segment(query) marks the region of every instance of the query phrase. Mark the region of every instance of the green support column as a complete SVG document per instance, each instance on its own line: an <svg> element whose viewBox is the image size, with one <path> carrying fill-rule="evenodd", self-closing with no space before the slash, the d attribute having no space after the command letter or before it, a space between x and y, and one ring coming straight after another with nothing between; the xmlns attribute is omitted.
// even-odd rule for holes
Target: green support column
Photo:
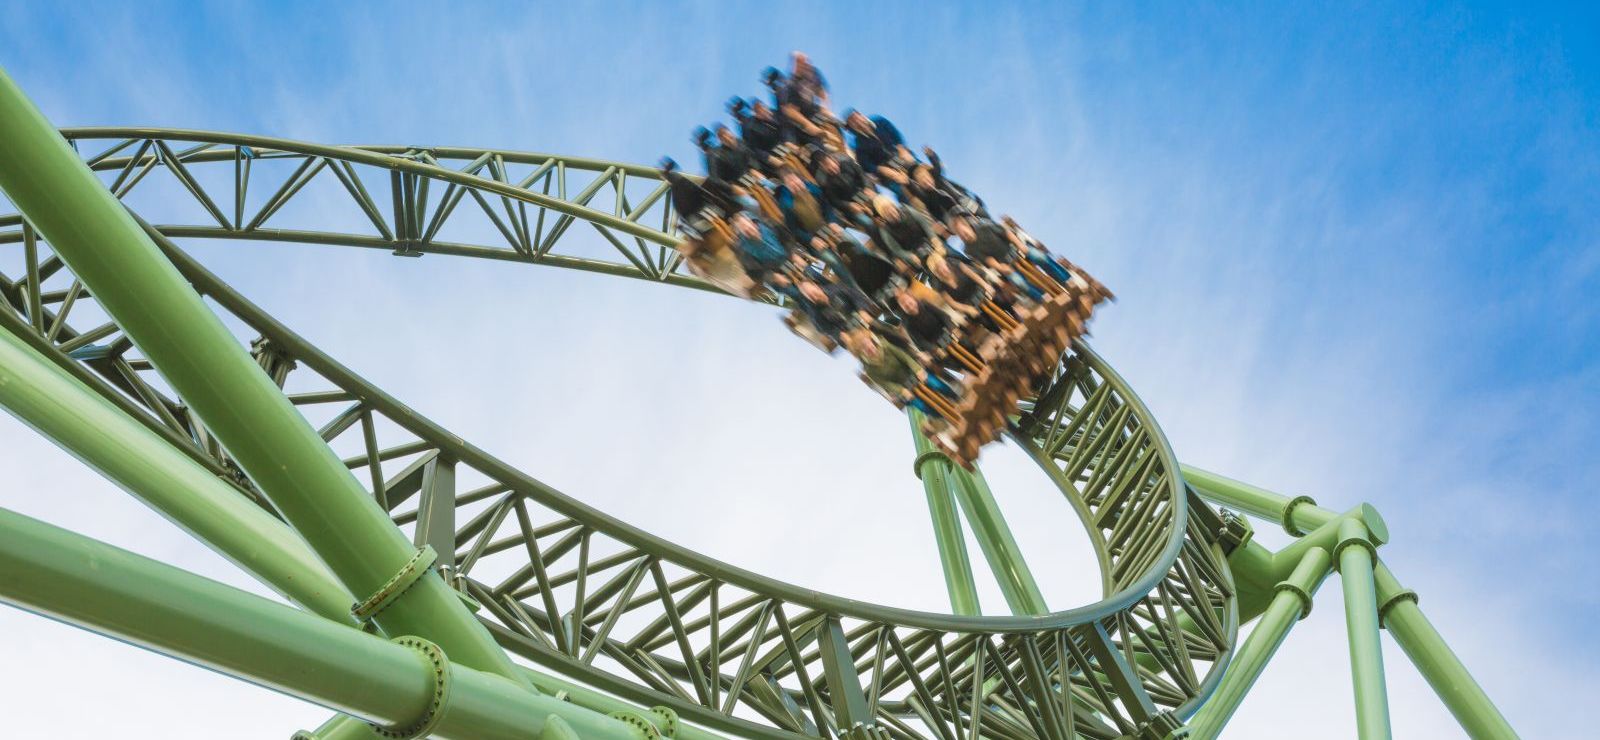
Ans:
<svg viewBox="0 0 1600 740"><path fill-rule="evenodd" d="M0 601L388 727L419 725L427 717L438 721L426 735L445 740L522 740L540 735L552 715L558 716L584 739L627 740L639 737L627 724L529 690L500 676L449 662L448 655L422 644L410 648L5 510L0 511Z"/></svg>
<svg viewBox="0 0 1600 740"><path fill-rule="evenodd" d="M1515 740L1518 735L1420 610L1415 593L1403 588L1387 566L1380 562L1374 572L1381 622L1469 736L1475 740Z"/></svg>
<svg viewBox="0 0 1600 740"><path fill-rule="evenodd" d="M951 482L976 539L989 564L1013 614L1018 615L1035 615L1048 613L1048 607L1036 582L980 470L969 472L953 465L949 472Z"/></svg>
<svg viewBox="0 0 1600 740"><path fill-rule="evenodd" d="M1358 736L1363 740L1386 740L1391 737L1374 580L1375 547L1368 538L1368 531L1358 520L1343 519L1339 528L1340 540L1334 551L1339 567L1345 602L1347 629L1356 707Z"/></svg>
<svg viewBox="0 0 1600 740"><path fill-rule="evenodd" d="M1373 568L1378 618L1464 729L1475 740L1485 739L1502 740L1519 737L1514 730L1417 606L1415 594L1404 588L1382 562ZM1322 526L1338 517L1336 513L1318 506L1307 497L1289 497L1186 465L1181 468L1185 478L1206 500L1271 520L1286 522L1286 527L1313 528ZM1240 565L1231 561L1236 577L1241 573ZM1246 583L1241 582L1241 604Z"/></svg>
<svg viewBox="0 0 1600 740"><path fill-rule="evenodd" d="M1292 498L1188 465L1180 465L1182 476L1207 500L1272 521L1280 522L1291 534L1298 535L1316 528L1338 515L1334 512L1317 506L1310 497L1302 496Z"/></svg>
<svg viewBox="0 0 1600 740"><path fill-rule="evenodd" d="M13 415L285 597L322 616L352 626L356 624L350 614L351 596L294 532L151 431L55 365L11 332L0 328L0 405Z"/></svg>
<svg viewBox="0 0 1600 740"><path fill-rule="evenodd" d="M1211 740L1218 737L1295 623L1309 614L1312 607L1312 597L1330 572L1331 559L1327 550L1316 546L1305 552L1290 577L1275 586L1275 593L1260 622L1236 651L1222 682L1189 724L1191 740Z"/></svg>
<svg viewBox="0 0 1600 740"><path fill-rule="evenodd" d="M344 465L262 371L128 213L10 79L0 71L0 188L46 239L98 301L235 458L249 476L352 593L363 599L377 592L408 565L416 550ZM427 573L377 617L379 625L390 635L415 635L434 640L462 664L502 675L533 692L533 688L436 573Z"/></svg>
<svg viewBox="0 0 1600 740"><path fill-rule="evenodd" d="M980 615L981 611L963 534L947 478L956 466L930 443L920 431L923 415L915 410L908 413L912 428L918 455L914 463L914 470L924 485L949 596L953 612L958 615Z"/></svg>

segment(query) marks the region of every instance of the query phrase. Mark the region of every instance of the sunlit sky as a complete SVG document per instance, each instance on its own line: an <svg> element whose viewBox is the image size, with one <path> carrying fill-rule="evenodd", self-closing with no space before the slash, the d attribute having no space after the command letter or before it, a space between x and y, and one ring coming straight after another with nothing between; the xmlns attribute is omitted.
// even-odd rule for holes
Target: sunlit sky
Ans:
<svg viewBox="0 0 1600 740"><path fill-rule="evenodd" d="M1600 514L1600 208L1600 20L1593 9L1541 5L1430 7L1406 3L1359 4L1324 12L1294 4L793 4L772 12L757 4L301 3L0 3L0 64L57 125L147 125L257 133L331 144L452 144L544 151L648 163L666 154L694 163L689 130L717 118L728 95L758 93L758 72L805 48L828 76L838 102L889 116L914 145L935 145L954 176L1106 282L1120 297L1095 320L1093 343L1150 405L1181 460L1341 510L1367 500L1383 512L1395 537L1382 554L1524 737L1568 737L1600 691L1592 523ZM794 341L767 310L711 295L541 268L306 247L192 243L185 246L239 289L355 369L481 447L630 522L744 567L831 592L931 610L946 604L905 422L856 381L850 366ZM325 710L14 610L0 612L0 704L13 737L280 737L323 720ZM244 587L250 580L9 417L0 418L0 505ZM1343 738L1354 734L1338 587L1330 583L1239 712L1228 737ZM991 481L1055 609L1092 600L1099 578L1067 506L1012 448L986 451ZM1391 642L1386 653L1396 737L1459 737L1451 719ZM1004 610L995 587L982 584L986 610Z"/></svg>

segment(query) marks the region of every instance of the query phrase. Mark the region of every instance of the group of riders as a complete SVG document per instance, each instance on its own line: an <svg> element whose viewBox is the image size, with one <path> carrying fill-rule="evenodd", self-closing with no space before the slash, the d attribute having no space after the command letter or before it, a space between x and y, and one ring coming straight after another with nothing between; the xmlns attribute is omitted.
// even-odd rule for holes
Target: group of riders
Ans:
<svg viewBox="0 0 1600 740"><path fill-rule="evenodd" d="M1083 270L1051 252L1008 217L994 218L980 197L948 177L935 150L923 146L920 159L888 118L851 109L835 116L824 77L803 53L795 52L788 73L769 67L761 77L772 98L732 98L727 105L736 127L720 124L695 131L694 141L704 155L705 177L688 177L670 158L661 162L681 231L685 261L693 273L726 291L751 299L782 302L792 308L785 322L796 333L830 354L842 347L860 361L862 379L899 406L911 406L927 417L923 431L957 461L970 466L981 446L999 435L1016 404L1051 369L1073 338L1080 336L1095 305L1112 294Z"/></svg>

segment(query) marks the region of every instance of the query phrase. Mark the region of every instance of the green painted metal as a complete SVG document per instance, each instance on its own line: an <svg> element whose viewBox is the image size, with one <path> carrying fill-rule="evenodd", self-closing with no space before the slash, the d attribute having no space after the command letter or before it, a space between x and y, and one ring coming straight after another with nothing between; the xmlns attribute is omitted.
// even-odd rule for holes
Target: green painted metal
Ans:
<svg viewBox="0 0 1600 740"><path fill-rule="evenodd" d="M364 596L378 591L408 562L414 549L345 467L159 251L133 217L99 181L9 77L0 73L0 187L110 314L233 455L235 459L352 593ZM377 622L390 634L416 634L434 639L463 664L497 673L533 690L437 574L429 574L398 598Z"/></svg>
<svg viewBox="0 0 1600 740"><path fill-rule="evenodd" d="M1296 534L1316 529L1337 516L1335 512L1319 507L1308 497L1303 496L1292 498L1246 483L1203 470L1190 465L1181 465L1184 479L1198 489L1204 498L1219 504L1272 521L1282 523L1285 528Z"/></svg>
<svg viewBox="0 0 1600 740"><path fill-rule="evenodd" d="M294 532L163 439L50 362L13 333L0 328L0 406L60 446L290 600L321 616L353 626L350 595Z"/></svg>
<svg viewBox="0 0 1600 740"><path fill-rule="evenodd" d="M1271 603L1251 633L1235 652L1232 662L1218 689L1189 723L1191 740L1211 740L1218 737L1295 623L1309 614L1312 607L1312 598L1330 572L1331 558L1327 549L1314 547L1305 551L1290 576L1275 586Z"/></svg>
<svg viewBox="0 0 1600 740"><path fill-rule="evenodd" d="M1334 551L1339 567L1344 596L1348 639L1356 706L1358 736L1364 740L1383 740L1391 737L1387 695L1379 633L1380 629L1373 572L1376 550L1369 538L1368 530L1359 520L1345 518L1339 521L1339 541Z"/></svg>
<svg viewBox="0 0 1600 740"><path fill-rule="evenodd" d="M1414 593L1403 587L1384 562L1379 561L1372 567L1379 624L1393 637L1465 731L1476 740L1484 737L1499 740L1519 737L1509 723L1421 611ZM1316 505L1307 497L1290 497L1187 465L1182 467L1185 477L1204 499L1292 527L1322 528L1339 520L1340 514ZM1271 572L1272 556L1262 547L1240 560L1230 559L1240 591L1241 611L1249 600L1247 593L1260 583L1259 573ZM1387 528L1373 529L1373 522L1363 521L1372 540L1388 539Z"/></svg>
<svg viewBox="0 0 1600 740"><path fill-rule="evenodd" d="M1474 740L1512 740L1518 737L1505 718L1421 611L1415 593L1404 588L1386 565L1381 562L1376 566L1374 575L1382 625L1406 654L1470 737Z"/></svg>
<svg viewBox="0 0 1600 740"><path fill-rule="evenodd" d="M1205 498L1279 523L1301 539L1278 554L1247 541L1224 560L1215 556L1217 519L1203 506L1188 507L1177 465L1149 413L1115 373L1086 347L1079 347L1061 380L1019 408L1022 429L1012 437L1047 469L1080 514L1103 566L1106 598L1097 604L1038 617L979 617L974 588L968 615L933 615L853 602L782 584L706 558L690 549L667 543L596 512L484 454L353 375L206 274L162 236L332 244L561 266L693 287L704 285L678 272L682 261L668 250L677 242L657 174L649 168L573 157L450 147L328 147L261 137L153 129L93 129L70 132L74 140L126 137L86 163L91 169L134 174L116 187L120 196L153 168L168 168L215 218L212 224L166 224L147 231L198 289L338 389L320 394L357 402L363 417L385 420L415 436L397 445L369 439L367 460L403 450L434 455L485 476L520 507L539 508L544 529L574 527L583 531L584 552L603 539L648 556L659 587L662 567L671 567L688 590L656 600L635 598L636 617L672 630L613 639L607 654L627 663L634 676L617 677L565 652L562 643L571 639L588 658L598 647L564 624L584 615L599 627L604 604L544 616L557 607L549 598L516 602L540 590L510 582L499 587L463 577L458 581L472 593L484 622L503 644L602 691L568 692L576 705L600 711L631 711L655 699L714 728L749 737L790 737L788 730L770 728L705 706L684 689L702 692L705 668L674 660L674 653L706 635L706 620L688 623L687 604L705 593L692 585L704 578L763 606L744 614L777 613L767 630L768 646L782 631L781 647L762 650L763 679L746 684L723 673L718 680L760 700L743 706L774 709L784 723L799 720L824 732L840 731L817 703L817 690L849 694L872 676L874 664L917 685L910 698L866 697L882 719L905 736L919 735L903 723L936 716L945 697L966 695L959 669L979 671L984 689L970 695L986 697L983 735L1067 737L1073 733L1057 724L1062 718L1037 703L1037 691L1060 688L1036 679L1055 639L1075 627L1099 621L1098 657L1139 667L1110 677L1110 706L1136 699L1149 715L1152 700L1173 707L1175 716L1191 716L1223 681L1240 681L1253 658L1247 645L1237 657L1229 649L1240 620L1262 616L1257 635L1271 619L1279 579L1293 579L1296 567L1319 549L1349 555L1338 528L1358 521L1375 545L1389 538L1380 517L1367 506L1342 514L1198 470L1182 470ZM248 221L242 209L251 158L282 158L311 173L325 169L338 176L377 227L380 237L263 226L269 217L305 183L286 182L275 201ZM1375 615L1389 628L1473 737L1512 737L1510 729L1380 562L1375 568ZM0 298L28 318L39 337L26 337L57 366L72 365L65 355L124 329L164 372L172 372L131 327L101 326L78 335L63 321L40 320L61 295L40 297L36 274L42 272L32 226L52 240L50 228L0 214L0 243L23 243L30 277L26 293L0 275ZM946 469L939 500L930 494L930 511L942 522L942 544L963 542L954 500L959 500L1004 590L1014 613L1028 602L1026 568L1006 569L1008 536L1001 518L983 522L988 489L980 477L967 484L955 469ZM511 248L440 242L433 236L464 193L486 208L498 199L508 219L527 206L537 213L510 225L497 221ZM439 545L474 540L483 520L456 522L452 469L430 484L439 497L408 516L421 523L415 542ZM442 184L447 196L430 215L425 196L385 222L362 187L356 168L370 168L424 193L429 179ZM524 570L557 573L559 555L544 555L525 525L523 539L476 539L462 566L497 552L528 552ZM627 261L607 262L550 251L577 221L589 222ZM1045 652L1004 670L1025 672L1002 682L995 650L970 652L974 644L1005 633L1008 644L1046 646ZM202 165L236 167L232 198L210 198L187 170ZM1091 736L1116 735L1095 713L1073 694L1079 728ZM958 713L934 737L976 736L980 717ZM203 466L215 462L147 420L138 422ZM568 170L597 173L595 179L569 197L565 175ZM1205 678L1185 674L1172 662L1195 657L1210 664ZM654 180L650 196L630 202L624 180ZM515 185L505 176L505 161L535 166L534 172ZM899 634L891 651L867 639L880 624ZM604 211L591 202L603 186L616 186L616 209ZM124 413L142 414L105 386L88 385ZM757 653L748 635L724 640L723 648ZM583 580L589 566L568 561L558 567ZM661 227L645 226L641 217L655 203ZM542 734L564 738L568 733L551 720ZM960 568L970 589L971 573L963 543ZM841 706L852 718L861 714L860 701L847 702ZM0 177L13 164L0 143ZM102 301L102 291L80 275L91 288L80 295ZM610 706L608 694L629 698L635 705ZM619 241L610 231L637 239L637 251ZM56 249L75 270L79 267L69 249ZM1114 638L1129 656L1107 654ZM543 230L546 210L556 217L553 230ZM353 726L371 735L362 723L344 719L335 726ZM232 220L214 204L234 204ZM1086 692L1086 674L1078 674L1076 691ZM787 685L779 686L772 676L791 676ZM451 159L467 163L456 170L444 163ZM20 160L17 174L33 164ZM340 465L361 466L359 457ZM192 392L178 386L187 402Z"/></svg>
<svg viewBox="0 0 1600 740"><path fill-rule="evenodd" d="M527 677L540 691L552 696L559 696L579 707L604 714L616 712L634 712L648 719L656 719L655 723L658 729L664 732L667 728L656 716L633 705L601 692L548 674L529 671ZM679 722L673 737L677 740L721 740L722 736L690 724Z"/></svg>
<svg viewBox="0 0 1600 740"><path fill-rule="evenodd" d="M953 614L975 616L982 614L963 531L949 483L955 464L934 448L932 444L920 431L924 418L920 411L910 410L908 416L913 432L917 454L913 469L923 483Z"/></svg>
<svg viewBox="0 0 1600 740"><path fill-rule="evenodd" d="M974 535L990 566L1012 613L1017 615L1049 613L1049 609L1012 533L980 470L968 471L955 466L948 481L956 494Z"/></svg>
<svg viewBox="0 0 1600 740"><path fill-rule="evenodd" d="M409 648L0 508L0 587L0 601L107 635L384 726L403 726L422 718L434 702L440 679L423 654ZM539 733L550 714L558 715L584 738L632 738L632 732L621 722L532 691L502 677L457 664L449 666L447 706L432 736L448 740L519 740Z"/></svg>

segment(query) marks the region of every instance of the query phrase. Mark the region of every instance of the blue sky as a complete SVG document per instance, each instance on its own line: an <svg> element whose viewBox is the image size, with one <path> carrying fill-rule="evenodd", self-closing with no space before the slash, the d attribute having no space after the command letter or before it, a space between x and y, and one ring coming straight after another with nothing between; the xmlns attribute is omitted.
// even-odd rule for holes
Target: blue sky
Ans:
<svg viewBox="0 0 1600 740"><path fill-rule="evenodd" d="M1563 5L1348 4L1329 11L1282 3L1227 5L796 4L771 14L757 4L507 5L434 3L242 4L0 2L0 63L58 125L153 125L260 133L330 143L471 144L653 162L664 152L692 162L688 134L735 92L755 94L757 72L798 47L812 52L842 102L890 116L913 142L934 144L957 177L1110 285L1121 299L1096 320L1094 344L1152 406L1182 460L1339 508L1370 500L1384 512L1396 537L1384 554L1525 736L1558 736L1600 665L1588 618L1596 610L1595 547L1586 525L1600 516L1600 208L1600 11ZM851 572L861 559L914 570L902 600L936 609L941 596L915 481L908 480L903 422L868 398L847 368L798 348L767 314L718 299L560 273L278 248L197 246L197 255L367 375L556 483L634 521L689 538L714 504L721 527L707 548L730 560L840 592L872 593L881 583ZM225 578L218 563L143 516L8 419L0 460L63 492L46 500L0 490L0 503ZM1350 735L1336 587L1239 714L1238 737L1265 737L1300 687L1326 688L1329 738ZM1451 736L1450 724L1396 651L1389 652L1398 736ZM860 522L815 522L829 534L784 535L764 528L773 515L809 522L834 494L884 516L910 512L891 537ZM485 328L454 329L447 314L465 306L560 356L538 359L538 380L566 383L560 394L474 361L524 368L536 361ZM102 673L167 670L50 627L30 650L107 662ZM997 493L1013 512L1046 511L1039 478L996 451ZM627 363L656 363L680 388L675 399L631 399L618 392ZM193 687L232 711L293 712L314 724L317 710L210 683ZM771 542L833 536L840 554L804 567L769 560ZM1013 515L1020 537L1051 557L1083 554L1075 547ZM666 438L711 434L741 462L702 459ZM404 354L441 326L463 350L444 360ZM1046 595L1076 596L1081 559L1051 566ZM598 409L638 415L635 431L566 421ZM595 470L598 441L633 453ZM40 687L31 720L43 727L52 692ZM749 496L751 480L786 491L772 501ZM883 499L860 503L864 485L884 488ZM549 320L572 304L581 322ZM335 294L331 274L358 288ZM34 629L7 612L6 629ZM795 489L769 483L778 469Z"/></svg>

